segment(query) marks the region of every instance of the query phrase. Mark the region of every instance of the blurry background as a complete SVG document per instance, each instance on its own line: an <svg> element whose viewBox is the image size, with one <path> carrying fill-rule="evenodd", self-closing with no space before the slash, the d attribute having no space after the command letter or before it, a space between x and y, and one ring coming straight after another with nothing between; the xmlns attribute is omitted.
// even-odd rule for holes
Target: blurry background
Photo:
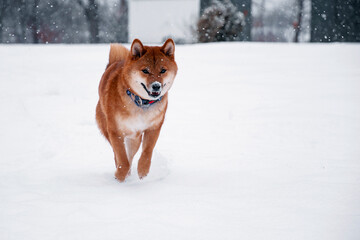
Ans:
<svg viewBox="0 0 360 240"><path fill-rule="evenodd" d="M257 41L280 42L360 42L360 0L230 0L106 0L0 0L0 43L91 43L128 42L135 38L140 38L146 42L160 42L169 37L174 38L177 43L189 43L223 41Z"/></svg>

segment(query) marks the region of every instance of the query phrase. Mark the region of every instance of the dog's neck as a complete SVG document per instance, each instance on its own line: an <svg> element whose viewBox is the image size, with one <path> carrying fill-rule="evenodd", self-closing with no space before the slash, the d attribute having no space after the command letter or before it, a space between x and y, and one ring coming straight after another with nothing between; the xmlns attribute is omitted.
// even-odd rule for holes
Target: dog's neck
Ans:
<svg viewBox="0 0 360 240"><path fill-rule="evenodd" d="M154 104L162 99L162 97L159 97L161 98L155 100L151 100L143 99L137 95L133 93L129 90L127 89L126 91L127 95L131 98L138 107L148 107Z"/></svg>

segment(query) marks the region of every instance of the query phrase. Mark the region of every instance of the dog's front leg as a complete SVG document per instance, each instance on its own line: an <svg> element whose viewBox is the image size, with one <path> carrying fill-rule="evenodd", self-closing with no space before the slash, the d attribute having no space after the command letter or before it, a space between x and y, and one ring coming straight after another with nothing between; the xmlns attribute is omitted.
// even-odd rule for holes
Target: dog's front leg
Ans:
<svg viewBox="0 0 360 240"><path fill-rule="evenodd" d="M141 179L147 175L149 171L151 163L152 153L160 133L161 126L160 125L157 129L147 130L144 132L143 141L142 153L138 163L138 174Z"/></svg>
<svg viewBox="0 0 360 240"><path fill-rule="evenodd" d="M110 138L110 142L112 146L114 152L116 165L116 169L115 176L120 182L124 181L128 174L130 169L130 165L127 156L125 148L125 144L124 137L121 133L120 135L116 132L110 132L109 134Z"/></svg>

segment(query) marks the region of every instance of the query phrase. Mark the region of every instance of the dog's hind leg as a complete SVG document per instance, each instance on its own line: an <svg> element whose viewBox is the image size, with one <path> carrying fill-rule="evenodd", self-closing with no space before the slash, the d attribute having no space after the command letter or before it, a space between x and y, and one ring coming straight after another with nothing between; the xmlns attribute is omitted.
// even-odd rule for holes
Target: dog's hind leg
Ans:
<svg viewBox="0 0 360 240"><path fill-rule="evenodd" d="M99 101L96 107L96 118L97 124L101 132L110 143L110 141L109 136L107 130L106 118L104 113L103 112L101 108L100 101Z"/></svg>

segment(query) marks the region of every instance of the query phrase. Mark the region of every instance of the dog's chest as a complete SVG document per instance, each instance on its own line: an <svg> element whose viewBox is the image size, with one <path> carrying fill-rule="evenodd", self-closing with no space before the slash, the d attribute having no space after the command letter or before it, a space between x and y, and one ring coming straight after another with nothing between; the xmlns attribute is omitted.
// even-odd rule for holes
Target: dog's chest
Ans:
<svg viewBox="0 0 360 240"><path fill-rule="evenodd" d="M148 129L159 124L161 122L163 115L157 110L155 111L148 111L141 113L134 114L127 116L126 117L119 114L116 119L118 128L119 130L124 132L125 133L130 134L139 132L143 132Z"/></svg>

